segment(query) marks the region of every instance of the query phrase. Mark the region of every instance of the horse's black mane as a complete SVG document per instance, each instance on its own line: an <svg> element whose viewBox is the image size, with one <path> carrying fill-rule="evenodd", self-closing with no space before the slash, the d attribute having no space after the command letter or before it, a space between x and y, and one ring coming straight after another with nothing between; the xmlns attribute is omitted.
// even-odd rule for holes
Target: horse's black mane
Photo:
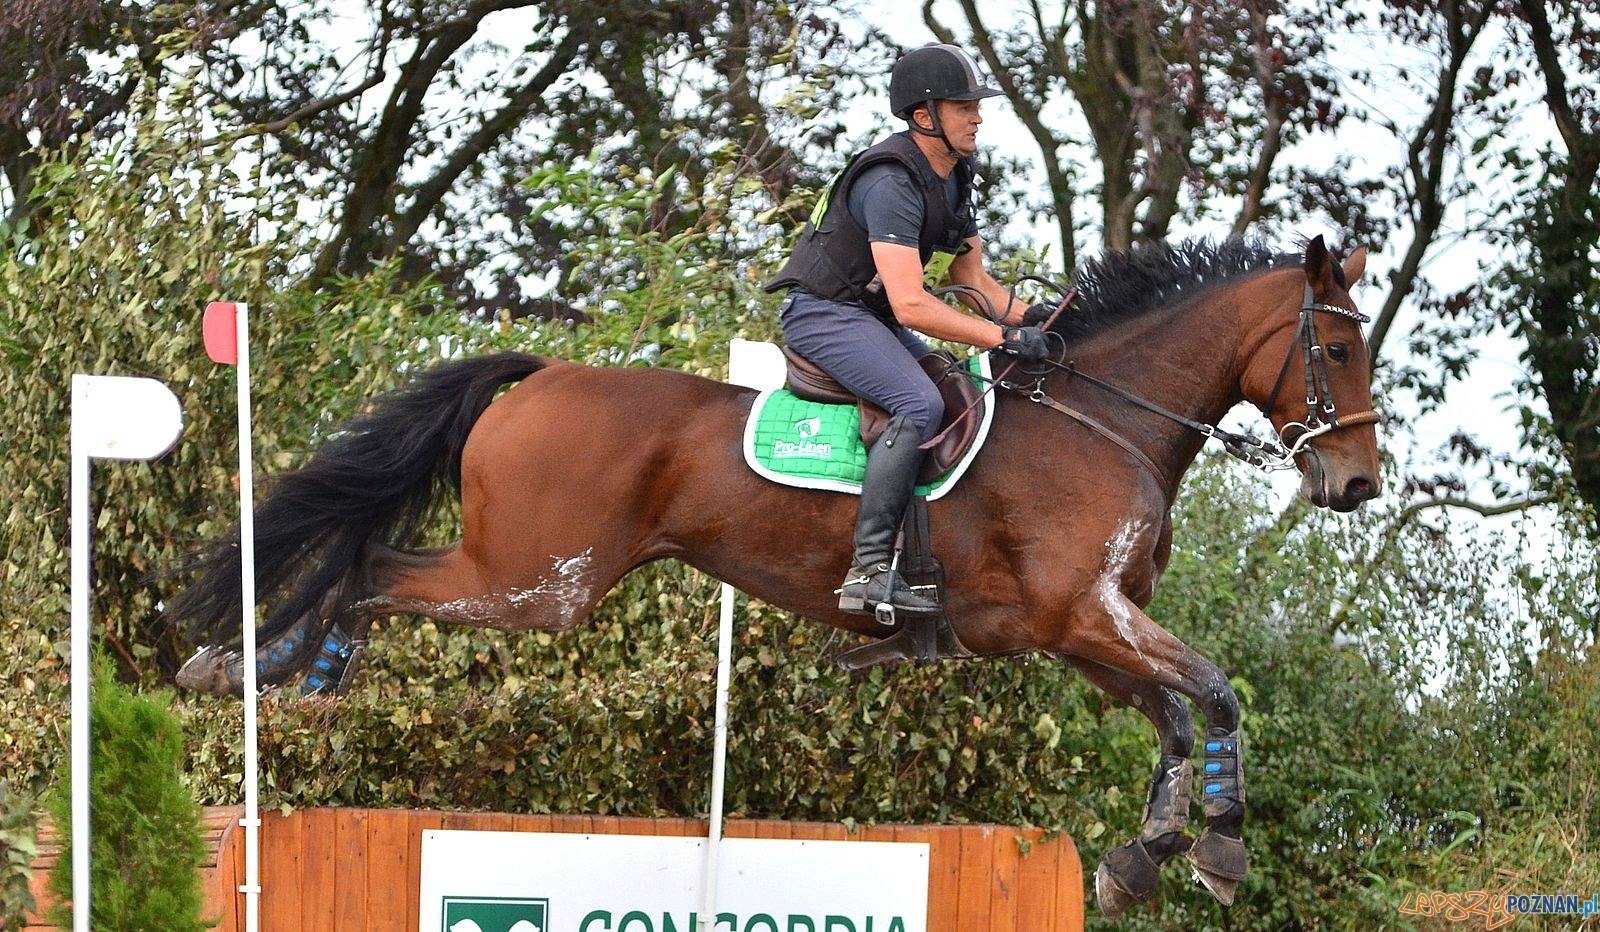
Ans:
<svg viewBox="0 0 1600 932"><path fill-rule="evenodd" d="M1113 328L1119 324L1181 299L1190 299L1234 276L1265 269L1300 265L1301 255L1277 251L1256 240L1230 239L1220 241L1193 239L1170 243L1144 245L1125 252L1113 251L1079 266L1072 283L1079 293L1076 302L1058 318L1052 328L1072 343Z"/></svg>

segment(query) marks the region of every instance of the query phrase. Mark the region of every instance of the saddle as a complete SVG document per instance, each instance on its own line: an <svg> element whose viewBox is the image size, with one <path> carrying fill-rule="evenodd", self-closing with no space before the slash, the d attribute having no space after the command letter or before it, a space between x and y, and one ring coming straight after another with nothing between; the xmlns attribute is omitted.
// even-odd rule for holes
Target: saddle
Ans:
<svg viewBox="0 0 1600 932"><path fill-rule="evenodd" d="M977 414L982 393L952 353L936 349L919 359L919 364L938 389L944 402L944 412L934 446L927 450L918 478L919 483L932 482L959 462L979 434L982 420ZM869 451L892 417L884 409L853 394L816 364L786 345L782 349L787 366L786 389L804 400L835 404L857 404L860 411L860 437Z"/></svg>

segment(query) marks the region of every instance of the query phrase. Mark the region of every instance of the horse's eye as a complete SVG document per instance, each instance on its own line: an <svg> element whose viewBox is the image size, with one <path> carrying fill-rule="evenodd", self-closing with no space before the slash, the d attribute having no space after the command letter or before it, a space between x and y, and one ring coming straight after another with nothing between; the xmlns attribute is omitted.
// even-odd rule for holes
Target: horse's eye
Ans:
<svg viewBox="0 0 1600 932"><path fill-rule="evenodd" d="M1326 353L1329 359L1337 363L1344 363L1348 361L1350 357L1348 346L1341 343L1332 343L1326 346Z"/></svg>

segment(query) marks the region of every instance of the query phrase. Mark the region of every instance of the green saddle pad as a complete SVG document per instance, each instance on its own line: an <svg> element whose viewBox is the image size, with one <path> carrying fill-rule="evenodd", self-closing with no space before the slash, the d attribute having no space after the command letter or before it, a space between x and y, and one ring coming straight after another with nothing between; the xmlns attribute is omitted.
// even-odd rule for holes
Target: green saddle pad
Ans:
<svg viewBox="0 0 1600 932"><path fill-rule="evenodd" d="M859 494L866 463L866 449L859 436L860 412L855 404L830 404L802 400L785 388L761 392L755 400L742 441L745 458L750 467L765 478L788 486ZM918 486L917 493L934 501L955 486L987 439L993 416L993 404L986 400L971 416L981 416L980 429L971 447L951 469L929 484ZM966 364L976 380L989 377L988 354L977 354Z"/></svg>

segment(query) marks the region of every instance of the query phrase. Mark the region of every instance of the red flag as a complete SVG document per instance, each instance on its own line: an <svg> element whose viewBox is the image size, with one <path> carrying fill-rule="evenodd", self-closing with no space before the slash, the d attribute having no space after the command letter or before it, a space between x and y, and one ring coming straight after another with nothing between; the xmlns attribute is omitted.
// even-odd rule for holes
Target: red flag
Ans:
<svg viewBox="0 0 1600 932"><path fill-rule="evenodd" d="M233 303L213 302L206 307L203 322L203 338L206 351L212 361L223 364L237 365L239 360L237 337L237 305Z"/></svg>

